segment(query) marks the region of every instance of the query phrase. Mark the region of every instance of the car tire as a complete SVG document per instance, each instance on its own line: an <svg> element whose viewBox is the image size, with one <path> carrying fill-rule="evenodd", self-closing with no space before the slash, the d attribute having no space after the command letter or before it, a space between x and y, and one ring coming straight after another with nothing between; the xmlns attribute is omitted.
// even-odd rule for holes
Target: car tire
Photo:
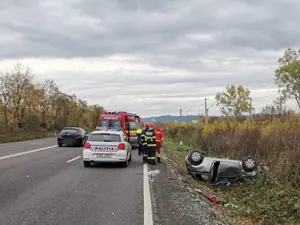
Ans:
<svg viewBox="0 0 300 225"><path fill-rule="evenodd" d="M202 153L202 152L195 150L193 151L189 154L188 159L191 164L195 166L198 165L200 165L203 161L204 157Z"/></svg>
<svg viewBox="0 0 300 225"><path fill-rule="evenodd" d="M91 162L89 161L83 161L84 167L91 167Z"/></svg>
<svg viewBox="0 0 300 225"><path fill-rule="evenodd" d="M64 145L60 143L59 144L58 142L58 146L61 147Z"/></svg>
<svg viewBox="0 0 300 225"><path fill-rule="evenodd" d="M129 160L126 159L125 163L124 161L123 163L123 167L127 168L129 165Z"/></svg>
<svg viewBox="0 0 300 225"><path fill-rule="evenodd" d="M82 139L79 144L79 147L84 147L84 139Z"/></svg>
<svg viewBox="0 0 300 225"><path fill-rule="evenodd" d="M251 157L247 157L243 159L242 162L242 167L245 172L252 172L256 169L257 169L258 166L254 158Z"/></svg>

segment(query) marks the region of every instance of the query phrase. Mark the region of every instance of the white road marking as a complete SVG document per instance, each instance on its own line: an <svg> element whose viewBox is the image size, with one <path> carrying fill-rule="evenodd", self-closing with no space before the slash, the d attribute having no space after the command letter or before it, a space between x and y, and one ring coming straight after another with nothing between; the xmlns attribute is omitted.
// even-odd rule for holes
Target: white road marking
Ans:
<svg viewBox="0 0 300 225"><path fill-rule="evenodd" d="M78 159L82 157L83 156L78 156L74 158L67 161L65 162L68 163L69 163Z"/></svg>
<svg viewBox="0 0 300 225"><path fill-rule="evenodd" d="M28 154L37 152L46 150L50 149L55 148L58 146L56 145L52 145L54 146L50 146L37 149L27 151L13 154L8 155L4 156L2 156L0 157L0 161L3 160L11 158L20 156Z"/></svg>
<svg viewBox="0 0 300 225"><path fill-rule="evenodd" d="M148 173L148 168L147 164L143 164L143 177L144 175L143 185L144 189L143 187L144 206L144 225L153 225L152 207L151 200L150 189Z"/></svg>

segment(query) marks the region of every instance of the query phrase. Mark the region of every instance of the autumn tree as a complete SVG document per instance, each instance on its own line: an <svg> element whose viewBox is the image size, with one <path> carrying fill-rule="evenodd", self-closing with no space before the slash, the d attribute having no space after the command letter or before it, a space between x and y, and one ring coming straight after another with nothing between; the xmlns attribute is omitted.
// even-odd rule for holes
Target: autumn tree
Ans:
<svg viewBox="0 0 300 225"><path fill-rule="evenodd" d="M104 110L102 106L98 105L89 106L87 102L79 98L75 95L71 95L61 92L53 80L45 80L44 83L39 83L34 80L35 76L31 69L19 63L18 63L10 70L5 70L0 73L0 131L32 130L30 131L45 129L49 130L60 129L66 126L81 126L88 130L95 128L100 115Z"/></svg>
<svg viewBox="0 0 300 225"><path fill-rule="evenodd" d="M21 122L25 115L25 110L31 108L32 108L32 102L30 97L32 92L36 92L33 82L34 75L31 70L27 67L19 63L17 63L12 70L8 70L1 73L0 80L0 92L1 102L3 106L2 109L3 110L5 126L8 128L17 127L21 127Z"/></svg>
<svg viewBox="0 0 300 225"><path fill-rule="evenodd" d="M242 113L247 112L253 112L254 108L250 105L250 90L243 87L244 86L238 85L240 86L230 85L232 86L227 86L225 91L218 93L217 94L215 98L216 102L217 102L217 106L220 106L221 112L223 115L228 116L234 116L234 117L242 115Z"/></svg>
<svg viewBox="0 0 300 225"><path fill-rule="evenodd" d="M287 99L292 99L296 100L298 106L300 109L300 62L299 58L300 54L300 50L292 49L293 48L288 48L284 53L283 57L279 58L278 63L279 63L279 67L275 70L275 76L274 81L282 95Z"/></svg>

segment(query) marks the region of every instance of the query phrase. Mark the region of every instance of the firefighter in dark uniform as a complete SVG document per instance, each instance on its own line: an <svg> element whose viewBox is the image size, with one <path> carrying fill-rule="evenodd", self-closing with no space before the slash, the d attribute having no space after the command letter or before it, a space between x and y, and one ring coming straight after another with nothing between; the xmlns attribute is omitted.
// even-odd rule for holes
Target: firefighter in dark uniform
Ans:
<svg viewBox="0 0 300 225"><path fill-rule="evenodd" d="M141 146L141 151L143 155L143 163L146 163L147 161L148 152L147 149L146 135L146 131L150 128L148 128L148 124L146 123L144 123L144 127L142 131L141 132L141 142L140 140Z"/></svg>
<svg viewBox="0 0 300 225"><path fill-rule="evenodd" d="M141 137L142 129L140 128L137 129L137 134L138 148L138 155L141 155L142 153L142 144Z"/></svg>
<svg viewBox="0 0 300 225"><path fill-rule="evenodd" d="M157 164L156 163L156 133L154 127L154 126L151 122L149 125L148 123L148 128L145 133L145 138L147 145L147 163L153 165Z"/></svg>

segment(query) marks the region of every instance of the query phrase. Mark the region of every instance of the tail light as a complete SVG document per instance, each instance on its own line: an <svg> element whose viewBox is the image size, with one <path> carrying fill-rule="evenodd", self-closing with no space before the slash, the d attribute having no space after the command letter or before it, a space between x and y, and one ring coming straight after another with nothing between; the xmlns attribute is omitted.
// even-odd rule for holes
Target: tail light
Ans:
<svg viewBox="0 0 300 225"><path fill-rule="evenodd" d="M118 146L118 149L123 150L125 150L126 146L124 143L120 143Z"/></svg>
<svg viewBox="0 0 300 225"><path fill-rule="evenodd" d="M88 142L86 142L84 148L89 149L91 148L91 144Z"/></svg>
<svg viewBox="0 0 300 225"><path fill-rule="evenodd" d="M75 134L75 137L82 136L80 135L82 134L79 133Z"/></svg>

